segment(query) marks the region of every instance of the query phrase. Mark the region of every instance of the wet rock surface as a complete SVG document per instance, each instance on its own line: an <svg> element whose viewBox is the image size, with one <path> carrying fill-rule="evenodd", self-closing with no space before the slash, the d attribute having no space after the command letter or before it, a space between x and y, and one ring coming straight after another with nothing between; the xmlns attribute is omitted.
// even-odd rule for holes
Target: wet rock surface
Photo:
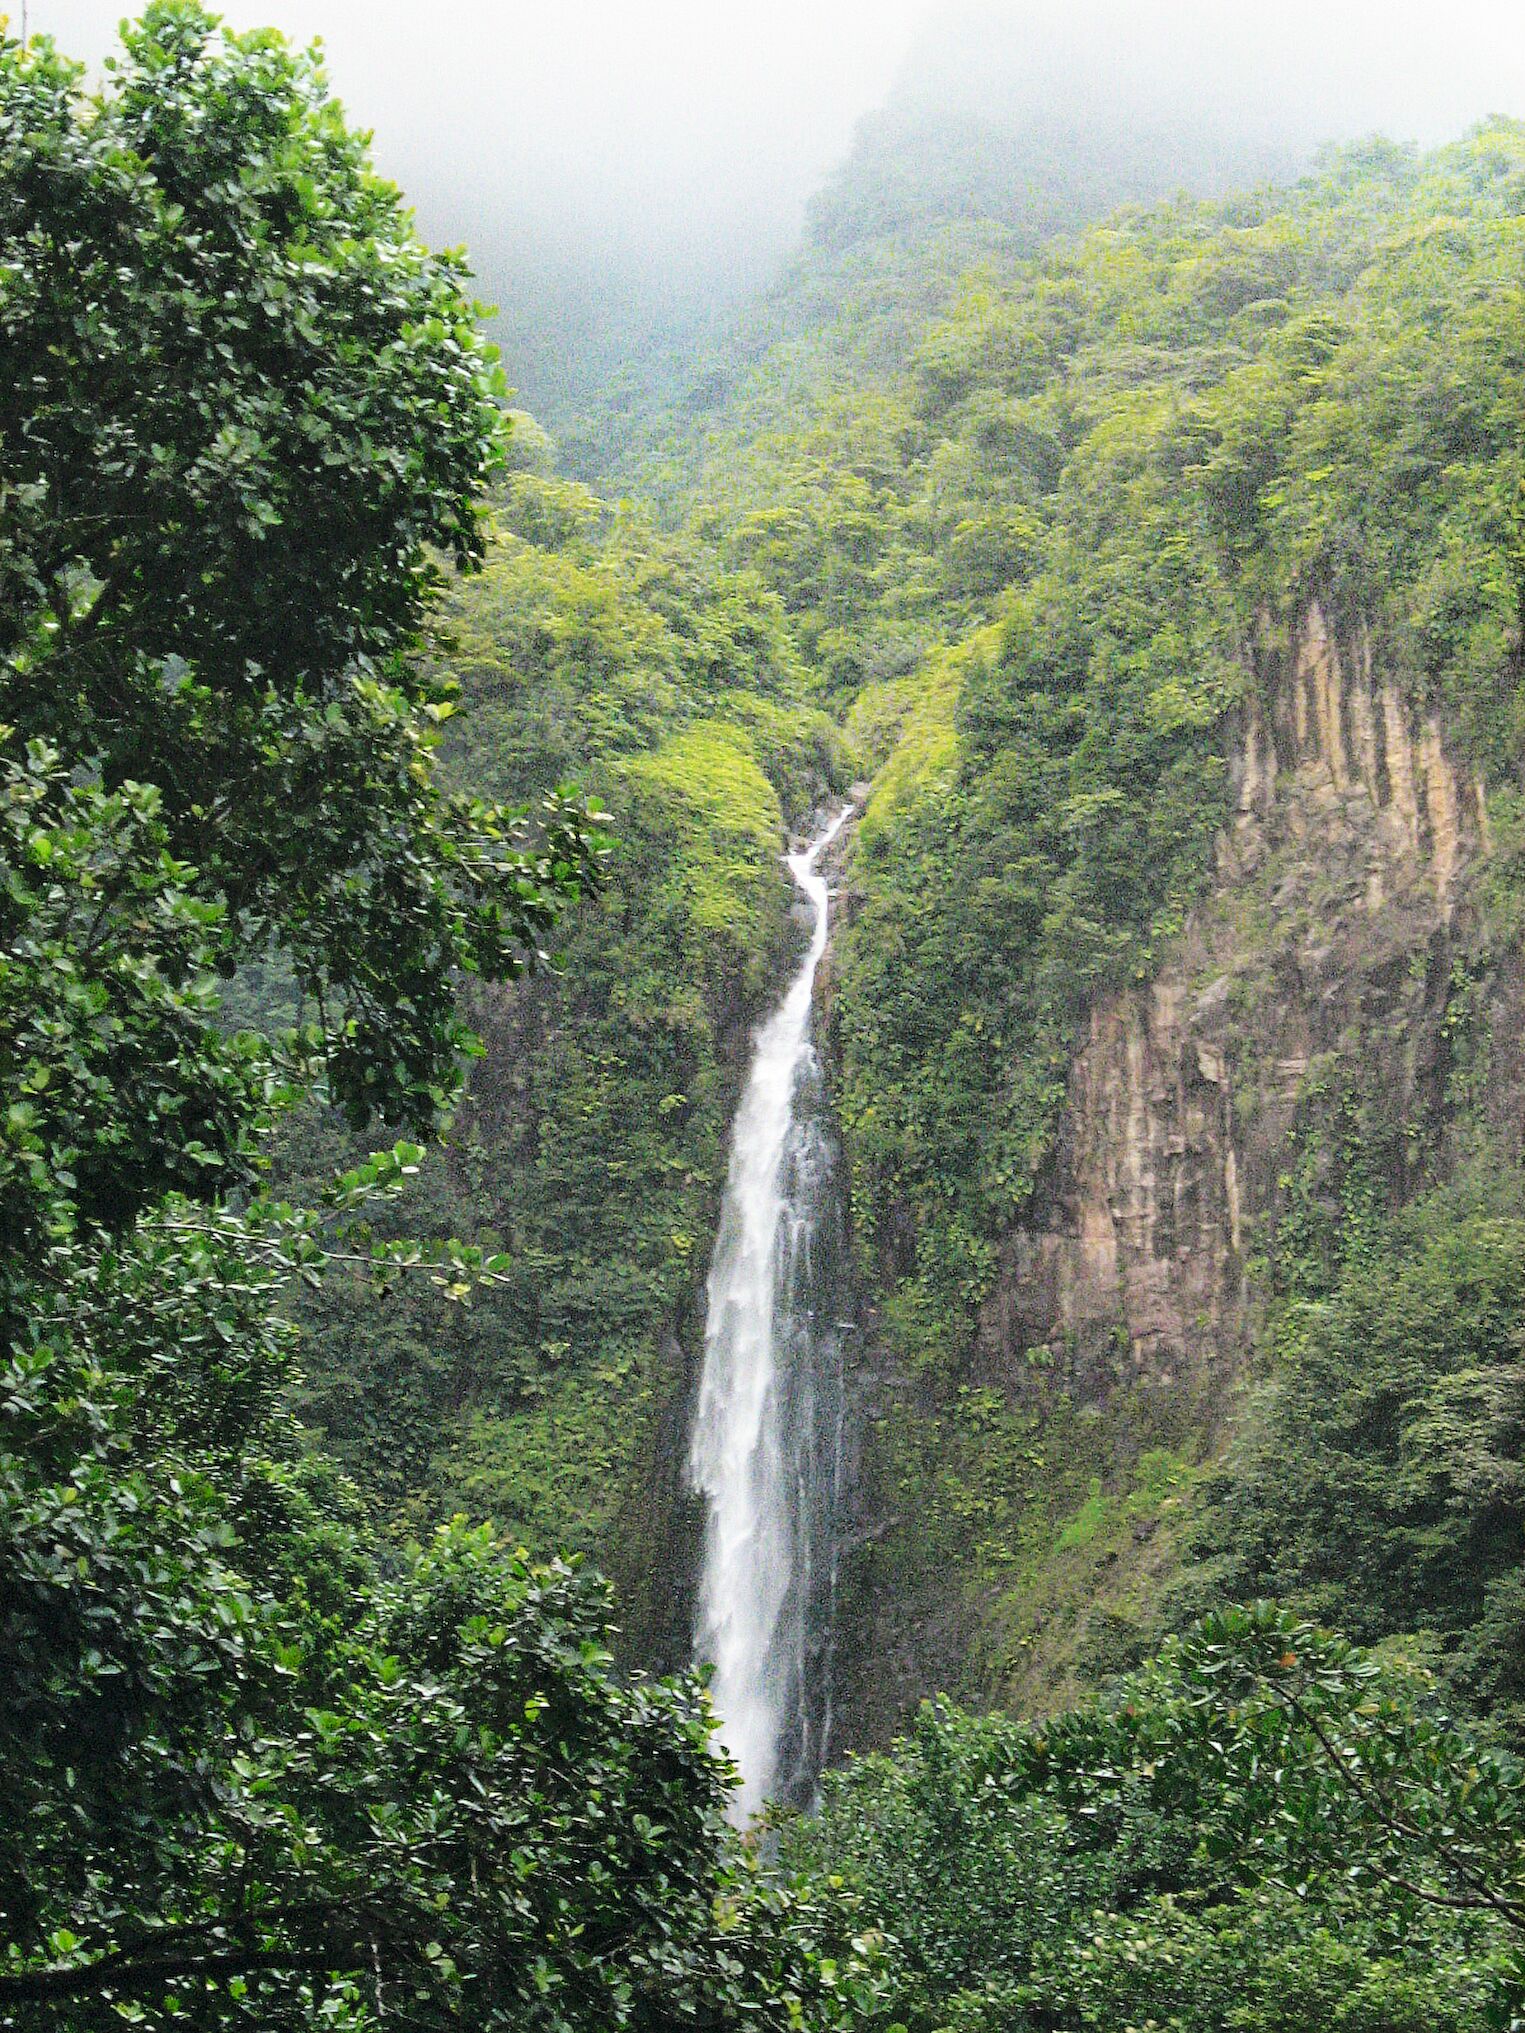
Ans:
<svg viewBox="0 0 1525 2033"><path fill-rule="evenodd" d="M1376 1066L1394 1123L1425 1123L1425 1163L1444 1150L1449 1011L1456 967L1478 954L1483 937L1473 889L1492 842L1483 782L1446 744L1436 718L1417 714L1381 672L1365 632L1338 640L1316 604L1289 645L1257 644L1253 689L1231 733L1235 814L1217 845L1217 881L1154 982L1100 1002L1073 1070L1057 1163L1034 1215L1008 1238L980 1336L985 1364L1025 1389L1035 1348L1052 1359L1041 1372L1094 1399L1123 1379L1231 1383L1253 1339L1255 1296L1246 1263L1275 1232L1289 1134L1322 1083L1367 1085ZM1519 985L1495 976L1487 992L1500 1005L1493 1032L1508 1034ZM1421 1182L1400 1175L1389 1182L1400 1198Z"/></svg>
<svg viewBox="0 0 1525 2033"><path fill-rule="evenodd" d="M933 1393L876 1350L870 1309L855 1370L856 1421L839 1670L842 1746L880 1743L904 1726L929 1688L950 1688L966 1701L1043 1711L1136 1656L1180 1571L1182 1505L1168 1494L1126 1508L1151 1449L1185 1465L1212 1461L1232 1434L1256 1362L1272 1267L1297 1221L1336 1228L1350 1140L1384 1200L1401 1202L1449 1173L1464 1120L1485 1122L1517 1152L1525 1129L1525 989L1517 956L1490 928L1486 892L1494 836L1483 782L1432 715L1413 706L1389 659L1359 626L1339 633L1315 604L1290 632L1265 627L1249 653L1245 699L1224 731L1233 797L1209 887L1149 981L1097 1001L1074 1061L1055 1154L1023 1220L1005 1236L969 1362ZM929 1574L917 1554L916 1474L955 1482L972 1509L1001 1504L1008 1561ZM874 1427L892 1408L947 1428L924 1439L908 1484ZM1023 1478L1047 1491L1043 1513L1022 1526ZM982 1392L1000 1408L987 1438L972 1424ZM894 1209L881 1212L880 1251L895 1256Z"/></svg>

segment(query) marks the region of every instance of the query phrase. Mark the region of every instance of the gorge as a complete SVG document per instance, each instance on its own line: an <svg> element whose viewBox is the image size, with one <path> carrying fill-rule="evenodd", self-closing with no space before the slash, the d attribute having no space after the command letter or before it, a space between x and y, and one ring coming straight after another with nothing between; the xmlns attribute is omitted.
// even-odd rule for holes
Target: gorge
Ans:
<svg viewBox="0 0 1525 2033"><path fill-rule="evenodd" d="M1071 2033L1525 2033L1525 123L1495 118L1431 155L1379 139L1334 148L1277 184L1220 124L1196 154L1104 93L1055 119L887 108L825 190L779 288L681 349L634 361L555 436L512 408L457 253L430 254L308 52L156 0L102 80L0 25L0 1838L0 2033Z"/></svg>
<svg viewBox="0 0 1525 2033"><path fill-rule="evenodd" d="M781 845L862 783L853 825L830 849L839 892L815 1042L839 1131L853 1302L832 1737L838 1752L885 1744L932 1691L1044 1709L1149 1653L1210 1571L1195 1547L1274 1381L1286 1307L1319 1297L1427 1195L1519 1154L1516 994L1518 563L1513 500L1520 138L1503 122L1430 159L1363 145L1285 188L1132 207L1035 250L1010 224L898 219L881 145L844 175L857 196L767 315L600 429L620 498L572 482L527 425L498 496L486 568L451 608L461 705L446 746L454 782L520 799L579 776L607 800L620 841L608 895L575 917L561 975L471 995L485 1048L451 1139L423 1167L434 1220L500 1237L508 1265L468 1310L354 1290L313 1320L308 1405L348 1468L399 1518L459 1507L534 1549L582 1552L614 1581L624 1661L665 1672L692 1659L715 1523L692 1466L708 1303L755 1036L795 965Z"/></svg>

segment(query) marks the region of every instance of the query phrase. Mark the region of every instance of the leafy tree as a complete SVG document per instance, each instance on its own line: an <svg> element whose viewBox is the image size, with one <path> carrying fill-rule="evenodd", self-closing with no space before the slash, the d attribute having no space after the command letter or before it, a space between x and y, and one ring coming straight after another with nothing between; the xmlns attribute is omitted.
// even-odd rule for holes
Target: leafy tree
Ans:
<svg viewBox="0 0 1525 2033"><path fill-rule="evenodd" d="M58 752L39 738L19 760L13 738L0 749L0 866L5 871L0 913L7 958L0 980L0 1061L8 1103L0 1149L0 1276L29 1277L43 1248L77 1227L120 1233L144 1207L168 1190L198 1193L247 1165L272 1068L254 1040L232 1038L215 1024L214 972L232 946L223 909L195 894L194 872L170 856L157 788L131 783L115 793L71 782Z"/></svg>
<svg viewBox="0 0 1525 2033"><path fill-rule="evenodd" d="M863 1759L827 1779L820 1819L784 1824L784 1859L849 1887L889 1938L892 2008L910 2028L1033 2029L1154 2025L1198 2033L1337 2026L1369 2033L1518 2026L1525 2003L1525 1780L1518 1766L1435 1713L1425 1687L1287 1612L1263 1605L1212 1616L1106 1698L1037 1723L965 1716L944 1702L924 1706L911 1734L888 1755Z"/></svg>
<svg viewBox="0 0 1525 2033"><path fill-rule="evenodd" d="M755 1894L722 1832L728 1770L710 1749L710 1717L695 1685L628 1687L611 1671L603 1587L564 1570L532 1571L486 1533L445 1528L424 1551L379 1561L346 1484L304 1447L287 1402L295 1340L283 1294L331 1254L322 1213L168 1192L176 1152L195 1182L197 1103L255 1134L272 1069L258 1042L207 1029L224 924L164 849L151 794L63 789L41 744L8 784L6 1038L26 1053L7 1121L10 1205L25 1210L2 1259L8 1349L0 1373L0 1646L8 1681L0 1727L0 2023L22 2029L157 2024L355 2027L398 2014L406 2024L570 2028L790 2025L788 1999L821 1992L813 1955L793 1946L785 1894ZM131 1187L144 1164L163 1174L156 1198L111 1228L102 1217L114 1163ZM337 1184L333 1219L349 1220L406 1168L379 1161Z"/></svg>
<svg viewBox="0 0 1525 2033"><path fill-rule="evenodd" d="M400 194L369 171L362 138L346 129L316 64L269 33L230 37L192 0L159 0L133 29L100 98L46 41L0 43L0 632L6 719L115 791L134 781L154 783L168 848L225 907L232 954L284 947L303 994L322 1005L329 1086L356 1113L422 1124L454 1090L464 1033L455 1012L452 969L510 972L544 941L556 898L589 874L587 847L570 811L555 809L536 857L510 815L441 789L426 765L452 695L413 655L445 562L471 566L482 553L477 495L498 454L500 375L474 325L459 257L430 255L413 240Z"/></svg>
<svg viewBox="0 0 1525 2033"><path fill-rule="evenodd" d="M458 2026L571 2029L779 2028L840 2017L838 1972L873 1971L783 1891L756 1891L721 1822L728 1775L696 1685L626 1685L610 1668L603 1588L563 1568L541 1571L458 1525L404 1555L373 1543L346 1482L306 1446L291 1413L291 1290L345 1253L394 1272L420 1253L371 1241L365 1211L402 1182L418 1153L403 1145L331 1183L324 1205L292 1209L261 1188L261 1156L276 1118L314 1088L406 1120L429 1121L456 1083L458 970L506 978L531 958L563 902L599 877L599 844L579 812L557 805L539 830L442 788L433 751L450 697L412 662L438 548L470 563L477 541L473 498L496 432L490 386L453 265L417 250L311 67L270 36L224 37L194 6L152 7L102 100L46 46L0 45L1 323L9 373L3 431L6 712L0 799L0 1071L0 1335L0 2024L13 2028ZM288 958L317 1015L274 1040L227 1025L217 981L272 948ZM457 1247L435 1269L450 1283L495 1271Z"/></svg>

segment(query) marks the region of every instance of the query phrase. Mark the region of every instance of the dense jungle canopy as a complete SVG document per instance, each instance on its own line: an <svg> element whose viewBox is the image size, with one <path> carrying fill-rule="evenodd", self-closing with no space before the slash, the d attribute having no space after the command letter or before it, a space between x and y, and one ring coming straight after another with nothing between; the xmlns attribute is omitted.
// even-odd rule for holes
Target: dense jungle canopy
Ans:
<svg viewBox="0 0 1525 2033"><path fill-rule="evenodd" d="M1428 157L1374 140L1273 184L1214 141L1182 179L1178 139L870 124L780 286L687 356L653 354L552 438L511 403L458 256L429 253L310 56L176 0L153 0L99 90L46 39L0 42L0 2027L803 2033L1496 2033L1525 2025L1525 1180L1520 1143L1525 599L1525 126L1499 119ZM704 1288L748 1038L799 945L781 848L850 787L857 804L821 1023L851 1192L856 1529L842 1536L839 1758L813 1810L738 1836L704 1677L690 1669L697 1508L681 1470ZM1200 1017L1176 1084L1235 1125L1224 1300L1160 1353L1125 1310L1025 1324L1084 1188L1086 1126L1122 1151L1171 1081L1089 1114L1084 1072L1165 985ZM1151 1264L1213 1257L1197 1183L1147 1233ZM1356 767L1381 710L1383 797Z"/></svg>

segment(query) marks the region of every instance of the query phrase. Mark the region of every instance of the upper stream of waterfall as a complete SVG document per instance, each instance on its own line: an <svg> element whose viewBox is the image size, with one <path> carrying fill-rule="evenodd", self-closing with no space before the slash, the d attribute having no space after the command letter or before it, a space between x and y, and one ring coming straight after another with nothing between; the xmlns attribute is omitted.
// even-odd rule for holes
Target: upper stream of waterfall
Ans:
<svg viewBox="0 0 1525 2033"><path fill-rule="evenodd" d="M753 1059L733 1130L728 1177L708 1283L703 1368L689 1458L691 1483L707 1498L708 1514L696 1636L697 1657L713 1662L712 1696L724 1742L743 1775L731 1812L743 1824L767 1799L807 1799L821 1768L829 1719L829 1656L842 1419L842 1214L837 1159L811 1027L813 986L828 937L828 889L818 861L849 815L847 808L788 866L814 912L809 947L782 1003L756 1036Z"/></svg>

